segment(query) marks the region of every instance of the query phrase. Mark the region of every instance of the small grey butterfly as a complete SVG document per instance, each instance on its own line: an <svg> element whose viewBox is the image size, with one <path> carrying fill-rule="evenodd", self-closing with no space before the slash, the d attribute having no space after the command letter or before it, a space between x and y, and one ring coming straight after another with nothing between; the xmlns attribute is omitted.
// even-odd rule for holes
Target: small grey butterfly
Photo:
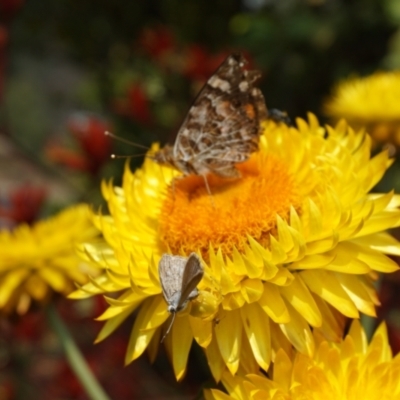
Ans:
<svg viewBox="0 0 400 400"><path fill-rule="evenodd" d="M172 320L161 342L163 342L165 338L169 333L175 319L176 313L184 309L189 301L192 300L198 296L198 291L197 286L204 274L200 259L197 254L191 253L189 257L184 257L166 254L161 257L159 264L159 276L165 301L168 303L168 310L172 315Z"/></svg>

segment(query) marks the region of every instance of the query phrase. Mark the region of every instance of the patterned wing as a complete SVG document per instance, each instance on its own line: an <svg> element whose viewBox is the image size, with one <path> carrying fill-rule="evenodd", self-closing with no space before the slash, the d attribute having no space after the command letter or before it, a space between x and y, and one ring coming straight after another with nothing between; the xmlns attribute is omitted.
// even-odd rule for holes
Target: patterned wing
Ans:
<svg viewBox="0 0 400 400"><path fill-rule="evenodd" d="M176 296L175 294L181 291L183 275L185 267L187 260L185 257L175 256L167 254L163 254L159 262L159 276L162 289L165 300L169 305L173 301Z"/></svg>
<svg viewBox="0 0 400 400"><path fill-rule="evenodd" d="M196 288L199 283L203 277L204 271L199 258L196 253L191 253L188 259L184 268L183 276L182 281L182 291L178 307L179 308L188 300L190 300L190 295Z"/></svg>
<svg viewBox="0 0 400 400"><path fill-rule="evenodd" d="M178 133L173 150L173 158L176 166L184 172L203 174L213 172L223 177L238 176L234 164L248 160L251 153L257 150L260 131L260 121L269 117L261 90L253 85L260 76L260 72L244 70L245 60L242 55L230 55L222 64L201 90L193 105L190 109Z"/></svg>

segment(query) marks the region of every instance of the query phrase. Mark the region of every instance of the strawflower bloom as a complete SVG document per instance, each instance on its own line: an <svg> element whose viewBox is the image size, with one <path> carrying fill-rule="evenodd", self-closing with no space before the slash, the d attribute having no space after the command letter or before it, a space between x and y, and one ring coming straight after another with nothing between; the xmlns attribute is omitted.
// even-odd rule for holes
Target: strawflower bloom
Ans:
<svg viewBox="0 0 400 400"><path fill-rule="evenodd" d="M279 350L276 356L271 379L261 374L248 374L244 376L233 376L227 371L223 373L222 381L229 394L213 389L205 391L206 400L252 399L275 400L350 400L357 399L380 400L392 400L400 398L400 353L394 358L388 342L386 326L383 322L376 331L369 345L365 333L356 319L352 325L346 338L339 343L328 342L319 335L315 335L317 350L312 358L297 352L292 356L288 356L284 350Z"/></svg>
<svg viewBox="0 0 400 400"><path fill-rule="evenodd" d="M358 128L365 127L372 137L374 143L390 143L396 147L400 147L400 104L398 100L400 96L400 71L394 71L390 72L378 72L366 77L362 78L353 77L338 83L331 96L325 104L325 110L326 114L337 120L344 117L353 128Z"/></svg>
<svg viewBox="0 0 400 400"><path fill-rule="evenodd" d="M32 225L22 224L11 230L0 230L0 313L16 312L22 315L26 312L33 301L40 303L45 303L53 292L67 295L76 288L74 281L83 284L88 281L87 274L95 274L96 268L81 260L76 253L74 246L79 242L92 239L98 236L98 231L93 225L89 217L88 205L82 204L64 210L54 217L40 221Z"/></svg>
<svg viewBox="0 0 400 400"><path fill-rule="evenodd" d="M121 187L114 187L112 182L103 182L102 191L111 215L94 215L95 225L104 233L104 242L88 242L82 246L82 255L102 267L104 273L71 295L75 299L119 291L118 297L106 297L109 307L98 319L106 322L98 336L97 341L107 338L133 311L137 313L130 337L125 362L129 363L148 349L152 360L156 355L162 335L169 324L167 306L162 296L157 263L163 253L189 255L193 250L203 258L205 274L198 286L200 293L183 312L178 313L171 331L164 342L177 378L183 378L193 338L204 349L213 375L218 381L226 366L233 375L241 366L254 371L260 367L267 370L280 347L288 351L292 345L301 353L312 355L316 346L311 327L330 340L339 340L343 333L344 317L359 318L360 312L374 317L378 300L372 284L377 272L392 272L399 268L386 254L400 254L400 243L384 231L388 228L400 225L399 197L392 194L368 194L391 164L386 151L370 159L370 137L363 132L355 132L343 122L335 128L322 128L314 116L310 114L309 123L299 119L296 128L281 124L267 123L257 152L246 162L236 165L242 175L240 179L228 180L209 175L207 179L212 195L208 193L203 177L193 175L181 178L178 172L156 163L149 156L142 168L132 173L127 165Z"/></svg>

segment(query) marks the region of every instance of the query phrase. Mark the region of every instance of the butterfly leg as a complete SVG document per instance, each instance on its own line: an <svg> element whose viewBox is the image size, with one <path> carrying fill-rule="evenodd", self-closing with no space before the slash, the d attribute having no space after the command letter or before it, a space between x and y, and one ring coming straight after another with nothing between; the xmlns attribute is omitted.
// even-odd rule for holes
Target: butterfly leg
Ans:
<svg viewBox="0 0 400 400"><path fill-rule="evenodd" d="M210 188L207 180L206 175L203 174L202 176L204 180L205 184L205 186L210 197L210 200L213 207L215 208L215 204Z"/></svg>

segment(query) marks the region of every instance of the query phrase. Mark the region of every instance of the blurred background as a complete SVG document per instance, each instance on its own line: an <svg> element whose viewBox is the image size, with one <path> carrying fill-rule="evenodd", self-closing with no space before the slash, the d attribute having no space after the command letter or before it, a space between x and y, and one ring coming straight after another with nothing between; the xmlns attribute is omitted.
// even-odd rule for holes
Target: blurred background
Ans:
<svg viewBox="0 0 400 400"><path fill-rule="evenodd" d="M142 163L145 150L106 137L103 132L108 130L121 137L147 147L153 142L172 142L182 120L197 92L226 56L233 52L243 52L251 68L261 69L263 76L260 85L269 107L287 111L293 121L311 111L323 122L328 122L322 111L324 103L337 80L355 75L364 76L379 70L393 70L400 67L400 2L395 0L215 0L211 2L198 0L149 0L145 1L105 0L0 0L0 227L5 230L23 222L31 223L75 202L84 201L97 206L102 202L99 187L102 178L112 178L119 184L125 160L123 156L132 155L131 165L133 169ZM105 308L102 299L79 303L62 300L59 307L100 380L113 399L191 399L201 393L201 386L208 377L206 367L193 361L184 384L176 384L166 359L161 357L152 368L145 357L128 367L123 368L123 359L131 320L102 344L92 346L93 341L102 324L92 321ZM39 313L32 312L23 318L0 320L0 399L86 399L65 361L61 351ZM389 322L392 345L395 351L400 350L400 323L398 307L394 297L400 281L397 274L384 284L381 313ZM399 166L396 162L378 190L400 189ZM110 160L111 153L122 157Z"/></svg>

